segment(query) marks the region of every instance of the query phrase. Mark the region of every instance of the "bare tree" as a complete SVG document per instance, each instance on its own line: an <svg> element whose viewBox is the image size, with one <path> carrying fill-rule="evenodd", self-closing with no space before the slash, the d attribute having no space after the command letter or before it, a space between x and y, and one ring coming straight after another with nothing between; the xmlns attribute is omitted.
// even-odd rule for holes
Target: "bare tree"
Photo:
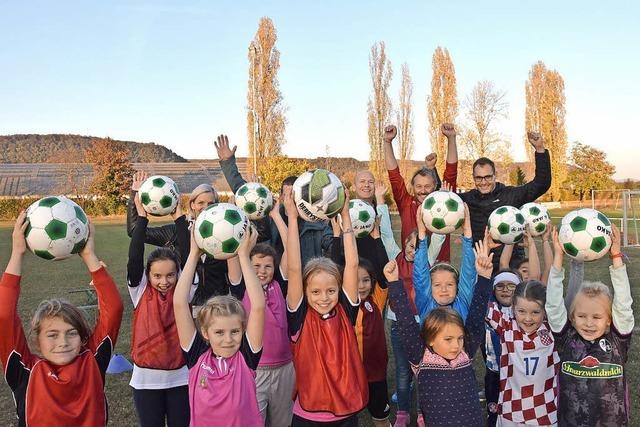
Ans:
<svg viewBox="0 0 640 427"><path fill-rule="evenodd" d="M414 146L413 111L413 85L408 64L404 63L402 66L402 77L399 95L399 100L398 111L396 112L398 128L399 160L400 170L403 177L407 176L409 162L413 153Z"/></svg>
<svg viewBox="0 0 640 427"><path fill-rule="evenodd" d="M369 60L369 66L372 84L372 94L369 99L367 107L368 127L368 139L370 147L370 156L369 167L372 173L378 178L384 176L385 168L383 162L384 157L383 144L384 127L388 124L391 118L392 106L391 100L388 94L388 90L392 76L392 72L391 63L387 57L385 49L385 45L382 41L372 45Z"/></svg>

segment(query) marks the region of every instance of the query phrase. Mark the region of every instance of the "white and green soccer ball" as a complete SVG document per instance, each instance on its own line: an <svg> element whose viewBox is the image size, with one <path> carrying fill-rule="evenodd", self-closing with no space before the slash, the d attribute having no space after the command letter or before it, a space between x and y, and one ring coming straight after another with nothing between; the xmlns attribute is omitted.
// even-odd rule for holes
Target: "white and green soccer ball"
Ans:
<svg viewBox="0 0 640 427"><path fill-rule="evenodd" d="M249 182L242 185L235 193L235 204L244 211L250 220L258 220L263 218L269 214L273 206L273 197L271 192L262 184L253 182Z"/></svg>
<svg viewBox="0 0 640 427"><path fill-rule="evenodd" d="M611 223L605 215L595 209L585 208L572 211L563 217L558 234L559 241L565 253L570 257L580 261L592 261L600 258L606 254L609 250L611 245L611 236L612 232Z"/></svg>
<svg viewBox="0 0 640 427"><path fill-rule="evenodd" d="M353 199L349 201L349 212L354 233L357 238L366 237L373 229L376 219L376 213L373 207L368 203L360 199Z"/></svg>
<svg viewBox="0 0 640 427"><path fill-rule="evenodd" d="M327 220L337 215L343 207L345 202L345 198L344 187L338 178L332 173L323 169L316 169L304 173L296 179L293 185L294 200L300 215L304 220L312 222Z"/></svg>
<svg viewBox="0 0 640 427"><path fill-rule="evenodd" d="M64 196L50 196L38 200L28 207L26 214L26 219L28 223L25 233L26 242L29 248L35 255L48 260L61 260L78 253L83 249L88 239L89 231L87 216L79 205Z"/></svg>
<svg viewBox="0 0 640 427"><path fill-rule="evenodd" d="M224 260L235 256L240 245L248 231L249 221L243 210L232 204L226 203L217 203L209 206L199 214L194 224L194 238L197 245L201 249L208 255L219 260Z"/></svg>
<svg viewBox="0 0 640 427"><path fill-rule="evenodd" d="M523 239L525 230L525 220L523 215L520 210L512 206L503 206L494 210L490 215L488 221L489 233L493 240L498 241L504 244L512 244L520 242Z"/></svg>
<svg viewBox="0 0 640 427"><path fill-rule="evenodd" d="M458 195L453 192L447 191L435 191L428 195L424 200L422 204L422 217L425 225L431 232L439 234L449 234L463 225L465 212L463 201Z"/></svg>
<svg viewBox="0 0 640 427"><path fill-rule="evenodd" d="M523 205L520 210L525 220L526 226L531 236L536 237L545 233L550 225L550 217L547 208L540 204L532 202Z"/></svg>
<svg viewBox="0 0 640 427"><path fill-rule="evenodd" d="M155 175L146 179L141 185L139 190L140 200L144 209L148 214L156 216L162 216L170 214L175 210L180 198L179 190L175 182L169 177L159 175Z"/></svg>

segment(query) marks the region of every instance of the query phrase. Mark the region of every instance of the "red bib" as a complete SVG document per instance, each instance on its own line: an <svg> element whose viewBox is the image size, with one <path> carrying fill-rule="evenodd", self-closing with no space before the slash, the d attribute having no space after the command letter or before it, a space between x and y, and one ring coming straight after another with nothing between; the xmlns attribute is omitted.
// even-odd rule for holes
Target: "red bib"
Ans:
<svg viewBox="0 0 640 427"><path fill-rule="evenodd" d="M144 368L171 370L178 369L185 364L181 349L176 327L173 306L173 298L174 288L170 289L164 296L148 284L134 312L132 336L132 349L131 353L134 363L138 366Z"/></svg>
<svg viewBox="0 0 640 427"><path fill-rule="evenodd" d="M296 385L300 406L307 412L329 412L337 416L348 416L358 412L365 407L368 401L368 386L365 372L358 349L354 329L342 307L338 304L335 309L335 315L324 320L319 313L309 307L306 314L299 338L293 345L294 364L296 368Z"/></svg>

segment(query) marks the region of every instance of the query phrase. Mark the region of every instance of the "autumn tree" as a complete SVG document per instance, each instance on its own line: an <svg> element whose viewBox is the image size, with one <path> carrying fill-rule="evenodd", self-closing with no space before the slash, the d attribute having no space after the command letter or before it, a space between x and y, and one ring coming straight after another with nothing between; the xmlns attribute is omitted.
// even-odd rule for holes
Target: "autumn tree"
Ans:
<svg viewBox="0 0 640 427"><path fill-rule="evenodd" d="M383 177L385 173L383 143L384 127L390 122L392 110L392 105L388 90L392 76L392 72L391 63L386 54L385 45L382 41L372 45L369 58L369 67L372 84L372 94L369 99L367 108L368 124L368 138L370 149L370 153L369 168L375 177L379 178Z"/></svg>
<svg viewBox="0 0 640 427"><path fill-rule="evenodd" d="M613 176L615 173L615 166L608 162L606 153L588 145L577 142L573 145L571 152L571 163L573 167L568 174L567 182L572 190L573 194L577 195L581 201L593 190L597 190L610 188L614 187Z"/></svg>
<svg viewBox="0 0 640 427"><path fill-rule="evenodd" d="M258 164L258 173L261 178L261 182L274 193L278 193L281 187L282 181L289 176L298 176L307 171L312 169L312 165L305 159L293 159L286 156L273 156L265 159Z"/></svg>
<svg viewBox="0 0 640 427"><path fill-rule="evenodd" d="M446 48L437 47L432 56L432 69L431 92L427 97L427 111L429 127L429 136L433 150L438 154L438 159L437 166L438 170L443 170L446 157L447 139L441 132L440 128L443 123L454 123L458 113L458 107L456 83L455 71L454 66L448 51Z"/></svg>
<svg viewBox="0 0 640 427"><path fill-rule="evenodd" d="M518 186L524 185L527 182L525 173L519 165L515 169L511 170L509 177L510 177L510 181L511 185Z"/></svg>
<svg viewBox="0 0 640 427"><path fill-rule="evenodd" d="M534 155L526 138L526 132L532 130L540 133L545 141L545 146L549 151L551 159L552 178L551 187L549 193L552 200L560 200L560 191L567 175L567 150L568 146L565 122L565 105L564 82L562 76L555 70L548 70L542 60L533 65L529 73L529 78L525 84L526 105L525 114L525 148L530 164L533 165Z"/></svg>
<svg viewBox="0 0 640 427"><path fill-rule="evenodd" d="M408 176L409 162L413 153L414 146L413 111L413 84L408 65L405 62L402 66L402 77L399 95L398 108L396 114L397 118L398 136L398 159L401 173L404 177Z"/></svg>
<svg viewBox="0 0 640 427"><path fill-rule="evenodd" d="M278 73L280 66L280 52L276 47L277 35L276 30L271 19L267 17L260 18L259 26L254 38L250 44L248 54L249 64L247 129L249 145L248 164L255 167L260 160L280 154L282 145L286 142L284 137L286 122L285 115L286 109L279 86Z"/></svg>
<svg viewBox="0 0 640 427"><path fill-rule="evenodd" d="M132 177L134 171L129 159L130 153L123 145L109 138L96 140L91 149L86 150L85 155L86 162L93 165L94 174L90 189L95 194L103 198L110 208L116 209L120 206L124 205L125 196L129 193Z"/></svg>

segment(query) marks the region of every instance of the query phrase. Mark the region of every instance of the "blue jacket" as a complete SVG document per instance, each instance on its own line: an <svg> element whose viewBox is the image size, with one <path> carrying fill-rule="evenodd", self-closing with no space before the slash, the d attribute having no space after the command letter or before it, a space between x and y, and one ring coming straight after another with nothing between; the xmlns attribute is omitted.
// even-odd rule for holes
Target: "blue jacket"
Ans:
<svg viewBox="0 0 640 427"><path fill-rule="evenodd" d="M439 305L432 296L431 285L430 267L427 255L428 249L427 238L419 242L415 256L413 274L413 283L415 291L415 303L422 323L429 312ZM475 256L473 250L473 242L471 238L467 238L462 236L462 258L459 273L459 279L456 297L450 306L459 313L464 321L466 320L471 302L477 277L475 266Z"/></svg>

